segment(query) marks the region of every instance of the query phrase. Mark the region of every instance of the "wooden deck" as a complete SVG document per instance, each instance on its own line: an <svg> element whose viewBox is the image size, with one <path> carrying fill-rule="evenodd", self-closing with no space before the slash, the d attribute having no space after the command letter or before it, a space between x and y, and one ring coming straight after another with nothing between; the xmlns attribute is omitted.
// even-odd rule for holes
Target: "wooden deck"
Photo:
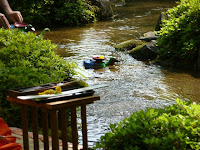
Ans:
<svg viewBox="0 0 200 150"><path fill-rule="evenodd" d="M17 138L16 144L17 143L18 143L22 145L23 147L23 133L22 129L14 127L10 127L12 132L12 136L18 137ZM30 149L29 147L30 150L34 150L34 149L33 133L32 132L28 132L29 141L29 145ZM40 150L44 150L44 139L42 134L40 134L38 135L39 139L39 144ZM68 142L68 150L73 150L73 144L70 142ZM52 146L52 140L50 136L49 138L49 149L52 150L51 144ZM59 140L59 150L63 149L62 148L62 140ZM82 145L78 145L78 150L82 149L83 147Z"/></svg>

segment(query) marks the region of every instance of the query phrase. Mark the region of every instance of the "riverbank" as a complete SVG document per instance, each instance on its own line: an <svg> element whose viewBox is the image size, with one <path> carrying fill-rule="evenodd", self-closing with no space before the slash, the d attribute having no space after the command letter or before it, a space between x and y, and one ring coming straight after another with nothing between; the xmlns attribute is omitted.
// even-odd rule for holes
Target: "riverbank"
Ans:
<svg viewBox="0 0 200 150"><path fill-rule="evenodd" d="M114 46L116 50L125 52L129 54L137 60L160 65L166 68L177 68L186 70L191 70L195 71L200 72L200 52L198 36L199 27L198 26L198 14L196 14L196 5L199 5L195 3L194 4L187 0L179 2L177 6L168 10L165 12L161 12L157 19L157 23L155 26L155 30L142 34L144 35L137 39L128 40ZM187 11L189 15L182 16L182 14L188 14L184 12ZM187 7L184 5L191 6L192 7ZM197 28L192 30L192 27ZM173 15L177 13L178 15ZM194 21L187 21L192 20Z"/></svg>
<svg viewBox="0 0 200 150"><path fill-rule="evenodd" d="M176 4L168 1L156 1L136 1L129 3L124 7L115 7L115 13L116 17L111 21L97 22L80 27L62 28L53 29L45 34L45 37L51 40L58 45L57 53L62 56L63 56L66 61L74 61L79 65L80 71L87 79L83 79L90 85L99 84L106 84L110 86L108 88L95 90L95 94L100 95L101 100L87 107L88 133L88 140L91 147L101 136L109 130L109 124L119 122L133 113L150 108L161 108L173 104L177 98L186 100L199 101L200 89L199 90L200 79L195 76L197 74L184 71L165 69L158 65L147 64L141 61L138 61L128 54L115 50L113 46L124 41L132 39L137 39L145 33L154 30L157 19L161 11L164 11ZM106 57L110 57L112 56L120 60L120 62L111 67L107 67L99 70L90 69L84 70L83 61L91 59L94 55L102 55Z"/></svg>
<svg viewBox="0 0 200 150"><path fill-rule="evenodd" d="M158 45L157 40L159 37L156 32L157 31L150 31L148 32L143 34L140 38L136 39L128 40L121 43L117 44L114 46L115 50L124 52L130 55L134 58L140 61L142 61L148 64L152 64L159 65L166 69L173 69L171 68L177 69L181 69L186 70L195 71L199 72L200 64L200 59L198 56L198 51L195 52L190 54L188 60L186 57L185 59L181 58L175 58L173 57L164 59L160 59L160 49ZM192 56L193 60L190 60Z"/></svg>

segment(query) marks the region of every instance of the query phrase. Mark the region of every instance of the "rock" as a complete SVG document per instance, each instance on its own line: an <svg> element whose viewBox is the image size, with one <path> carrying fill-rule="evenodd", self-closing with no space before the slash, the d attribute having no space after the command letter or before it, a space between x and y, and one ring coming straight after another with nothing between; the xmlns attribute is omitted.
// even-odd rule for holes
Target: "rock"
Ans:
<svg viewBox="0 0 200 150"><path fill-rule="evenodd" d="M141 45L145 43L146 43L146 42L138 40L132 39L134 40L131 40L125 41L121 43L114 46L115 49L119 51L124 51L131 50L137 46Z"/></svg>
<svg viewBox="0 0 200 150"><path fill-rule="evenodd" d="M115 7L121 7L125 6L125 2L119 2L115 4Z"/></svg>
<svg viewBox="0 0 200 150"><path fill-rule="evenodd" d="M151 31L149 32L148 32L144 34L143 35L143 36L138 39L143 40L145 40L143 41L149 42L153 40L157 40L158 36L156 35L155 31Z"/></svg>
<svg viewBox="0 0 200 150"><path fill-rule="evenodd" d="M161 12L159 17L157 21L156 28L155 26L155 31L159 31L161 29L161 25L163 22L163 20L168 19L168 16L163 12Z"/></svg>
<svg viewBox="0 0 200 150"><path fill-rule="evenodd" d="M126 4L125 1L119 0L110 0L111 3L115 5L115 7L122 7Z"/></svg>
<svg viewBox="0 0 200 150"><path fill-rule="evenodd" d="M102 9L103 13L103 16L106 18L112 17L113 15L113 10L112 9L110 0L91 0L92 5L95 5Z"/></svg>
<svg viewBox="0 0 200 150"><path fill-rule="evenodd" d="M138 60L142 61L153 60L157 58L157 54L158 48L154 42L149 42L151 43L141 45L137 47L134 48L128 52L130 55Z"/></svg>
<svg viewBox="0 0 200 150"><path fill-rule="evenodd" d="M143 38L149 39L151 40L138 40L134 39L126 41L123 42L114 46L115 49L120 51L124 51L126 52L135 58L142 61L152 60L156 58L157 58L157 54L158 48L156 45L156 40L157 36L156 36L155 32L152 31L144 34ZM147 43L146 41L152 41Z"/></svg>

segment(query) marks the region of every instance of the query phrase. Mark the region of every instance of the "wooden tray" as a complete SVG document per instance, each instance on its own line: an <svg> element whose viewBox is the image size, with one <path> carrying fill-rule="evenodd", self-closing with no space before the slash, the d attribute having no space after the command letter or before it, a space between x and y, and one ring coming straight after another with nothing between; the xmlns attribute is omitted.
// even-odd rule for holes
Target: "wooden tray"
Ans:
<svg viewBox="0 0 200 150"><path fill-rule="evenodd" d="M59 82L51 83L43 84L38 86L25 88L17 89L9 90L9 96L12 97L22 96L34 94L39 94L37 93L42 92L49 89L55 89L55 87L59 85L60 86L65 89L68 88L78 87L78 82L76 81L69 82L63 81L64 82Z"/></svg>
<svg viewBox="0 0 200 150"><path fill-rule="evenodd" d="M39 99L33 99L33 101L35 101L37 103L46 103L50 102L59 101L65 100L78 98L82 97L91 96L93 95L95 91L93 90L90 90L82 92L69 95L65 96L67 95L63 96L59 96L59 95L55 97L51 98Z"/></svg>

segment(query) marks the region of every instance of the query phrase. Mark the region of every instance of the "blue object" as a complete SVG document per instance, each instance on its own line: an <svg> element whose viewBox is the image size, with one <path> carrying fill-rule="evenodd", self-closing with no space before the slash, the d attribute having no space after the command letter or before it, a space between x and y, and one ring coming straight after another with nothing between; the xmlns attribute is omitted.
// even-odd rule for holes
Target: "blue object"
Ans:
<svg viewBox="0 0 200 150"><path fill-rule="evenodd" d="M12 29L14 29L15 27L12 23L10 27Z"/></svg>
<svg viewBox="0 0 200 150"><path fill-rule="evenodd" d="M95 60L84 60L83 64L84 64L85 69L93 69L94 67Z"/></svg>
<svg viewBox="0 0 200 150"><path fill-rule="evenodd" d="M35 29L31 24L25 23L13 23L15 24L11 24L10 28L12 29L17 28L21 31L26 32L31 31L35 31Z"/></svg>
<svg viewBox="0 0 200 150"><path fill-rule="evenodd" d="M84 59L83 64L86 70L87 69L98 69L106 67L112 65L114 65L115 62L119 62L120 61L112 57L108 60L110 61L104 62L103 60L105 59L98 59L95 57L94 56L92 60L85 60Z"/></svg>

